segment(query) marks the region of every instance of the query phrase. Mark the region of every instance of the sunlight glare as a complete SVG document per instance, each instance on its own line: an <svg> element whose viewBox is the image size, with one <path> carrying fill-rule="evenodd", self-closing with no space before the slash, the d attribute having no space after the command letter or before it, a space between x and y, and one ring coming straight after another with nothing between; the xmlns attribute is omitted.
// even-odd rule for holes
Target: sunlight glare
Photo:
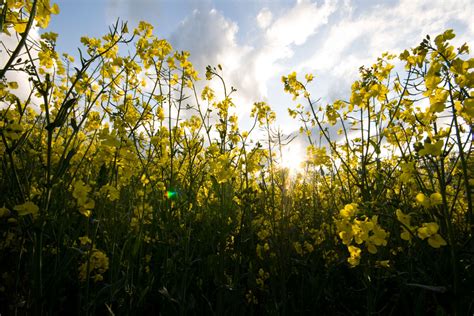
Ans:
<svg viewBox="0 0 474 316"><path fill-rule="evenodd" d="M282 160L279 166L289 169L290 175L294 176L303 171L303 167L302 165L304 161L305 157L305 151L302 145L296 142L292 142L286 146L282 150Z"/></svg>

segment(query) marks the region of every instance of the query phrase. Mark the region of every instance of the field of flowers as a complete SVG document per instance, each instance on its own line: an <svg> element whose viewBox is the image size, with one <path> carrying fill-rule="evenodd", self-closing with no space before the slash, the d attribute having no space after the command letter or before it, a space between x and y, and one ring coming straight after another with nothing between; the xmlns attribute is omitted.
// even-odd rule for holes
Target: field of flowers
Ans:
<svg viewBox="0 0 474 316"><path fill-rule="evenodd" d="M43 29L59 10L47 0L3 1L1 31L19 39L0 71L0 314L153 314L260 315L264 314L381 315L471 315L474 311L473 173L474 61L466 44L456 48L449 43L455 36L452 30L424 39L420 45L397 56L385 53L370 66L360 68L360 79L353 83L350 99L321 106L307 88L314 76L292 73L282 78L282 89L296 100L288 114L301 122L301 131L309 144L303 173L293 176L278 164L284 143L281 134L274 132L275 115L268 103L255 102L250 117L253 127L247 131L238 126L232 96L238 92L226 82L220 65L206 67L205 80L219 82L221 91L197 88L198 74L190 62L188 52L175 52L168 42L153 35L153 26L142 21L134 31L119 21L103 38L82 38L79 59L55 50L56 33L43 33L37 40L29 34L33 24ZM266 130L266 138L254 142L255 129ZM10 73L21 74L29 80L9 81ZM339 138L331 137L338 128Z"/></svg>

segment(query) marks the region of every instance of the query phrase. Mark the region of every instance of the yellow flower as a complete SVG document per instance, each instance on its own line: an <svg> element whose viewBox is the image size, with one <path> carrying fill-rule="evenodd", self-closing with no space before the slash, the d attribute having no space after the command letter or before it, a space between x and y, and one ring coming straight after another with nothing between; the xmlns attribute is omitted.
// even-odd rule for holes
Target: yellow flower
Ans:
<svg viewBox="0 0 474 316"><path fill-rule="evenodd" d="M211 101L213 100L215 96L214 91L210 88L211 87L205 86L201 93L201 96L202 100L206 100Z"/></svg>
<svg viewBox="0 0 474 316"><path fill-rule="evenodd" d="M9 209L5 207L1 207L0 210L0 218L9 216L10 214L10 213Z"/></svg>
<svg viewBox="0 0 474 316"><path fill-rule="evenodd" d="M371 221L364 220L366 221L361 221L356 219L355 221L354 219L354 224L352 225L352 229L355 241L358 244L360 244L369 239L369 232L373 229L374 225Z"/></svg>
<svg viewBox="0 0 474 316"><path fill-rule="evenodd" d="M303 250L301 245L302 244L298 242L294 242L293 245L295 249L295 250L297 253L298 254L301 256L303 255Z"/></svg>
<svg viewBox="0 0 474 316"><path fill-rule="evenodd" d="M249 290L246 294L247 303L250 304L258 304L258 300L254 294L253 294L251 290Z"/></svg>
<svg viewBox="0 0 474 316"><path fill-rule="evenodd" d="M79 211L81 214L88 218L92 215L91 211L86 209L82 209L82 207Z"/></svg>
<svg viewBox="0 0 474 316"><path fill-rule="evenodd" d="M307 81L307 82L311 82L314 78L314 75L312 74L307 74L306 73L305 78Z"/></svg>
<svg viewBox="0 0 474 316"><path fill-rule="evenodd" d="M410 232L412 229L410 222L411 220L411 216L407 214L405 214L399 209L397 209L396 212L397 220L403 224L405 226L401 226L402 228L402 232L400 236L402 240L410 241L412 237L412 235ZM409 229L410 231L406 230Z"/></svg>
<svg viewBox="0 0 474 316"><path fill-rule="evenodd" d="M349 249L350 256L347 260L350 265L353 266L353 267L358 265L360 261L361 249L357 247L353 246L348 246L348 251Z"/></svg>
<svg viewBox="0 0 474 316"><path fill-rule="evenodd" d="M307 162L309 165L313 165L317 166L326 165L326 166L330 165L331 161L329 156L327 155L325 147L316 147L313 145L311 145L306 148ZM311 131L307 129L308 136L310 136ZM354 205L357 207L356 203Z"/></svg>
<svg viewBox="0 0 474 316"><path fill-rule="evenodd" d="M39 209L39 208L37 205L30 201L28 201L23 204L15 206L14 209L15 210L17 211L19 216L24 216L30 214L35 215L38 213Z"/></svg>
<svg viewBox="0 0 474 316"><path fill-rule="evenodd" d="M134 30L134 34L136 35L143 34L144 37L147 38L152 36L153 26L150 24L144 21L140 21L138 27Z"/></svg>
<svg viewBox="0 0 474 316"><path fill-rule="evenodd" d="M356 203L352 203L351 204L347 204L344 208L340 210L340 215L344 218L349 218L355 215L358 209L358 205Z"/></svg>
<svg viewBox="0 0 474 316"><path fill-rule="evenodd" d="M8 82L8 85L10 89L18 89L18 83L14 81L12 82Z"/></svg>
<svg viewBox="0 0 474 316"><path fill-rule="evenodd" d="M263 249L266 253L267 252L270 250L269 244L267 243L265 243Z"/></svg>
<svg viewBox="0 0 474 316"><path fill-rule="evenodd" d="M377 248L372 242L368 241L366 242L367 250L372 254L376 254L377 252Z"/></svg>
<svg viewBox="0 0 474 316"><path fill-rule="evenodd" d="M91 188L85 184L82 180L77 180L73 185L73 197L77 199L78 204L81 205L85 204L86 198L87 200L87 195L91 190Z"/></svg>
<svg viewBox="0 0 474 316"><path fill-rule="evenodd" d="M425 239L437 233L439 229L439 225L438 224L434 222L429 222L431 223L424 223L423 222L422 227L418 228L418 237L422 239Z"/></svg>
<svg viewBox="0 0 474 316"><path fill-rule="evenodd" d="M50 11L50 13L56 15L58 15L60 12L59 6L55 3L51 6Z"/></svg>
<svg viewBox="0 0 474 316"><path fill-rule="evenodd" d="M312 253L314 250L314 249L313 245L306 241L304 243L304 247L308 253Z"/></svg>
<svg viewBox="0 0 474 316"><path fill-rule="evenodd" d="M428 238L428 243L431 247L436 248L447 245L447 243L443 238L438 232L439 228L438 224L434 222L429 222L431 223L423 223L422 227L418 228L418 234L419 238L424 239Z"/></svg>
<svg viewBox="0 0 474 316"><path fill-rule="evenodd" d="M91 211L95 206L95 201L92 199L88 197L88 193L91 191L91 187L87 185L81 180L78 180L74 182L73 187L73 197L76 198L78 207L79 207L79 212L86 217L90 217L91 215Z"/></svg>
<svg viewBox="0 0 474 316"><path fill-rule="evenodd" d="M442 246L448 245L447 244L445 240L444 240L440 234L434 234L428 238L428 243L431 247L435 248L439 248Z"/></svg>
<svg viewBox="0 0 474 316"><path fill-rule="evenodd" d="M433 144L429 143L425 143L423 148L419 151L419 155L422 156L430 155L434 156L438 156L441 155L442 151L442 148L444 144L444 141L442 140L438 140L437 142Z"/></svg>
<svg viewBox="0 0 474 316"><path fill-rule="evenodd" d="M405 227L402 227L402 231L401 236L400 234L401 239L408 241L410 241L412 238L412 234L408 231L407 231Z"/></svg>
<svg viewBox="0 0 474 316"><path fill-rule="evenodd" d="M390 266L390 261L388 260L384 260L380 261L376 261L376 266L380 267L389 268Z"/></svg>
<svg viewBox="0 0 474 316"><path fill-rule="evenodd" d="M20 34L25 32L27 24L27 21L23 21L19 20L18 22L14 24L14 28L17 33L21 33Z"/></svg>
<svg viewBox="0 0 474 316"><path fill-rule="evenodd" d="M100 189L100 193L104 194L110 201L114 201L118 199L120 195L119 191L114 187L110 185L105 185Z"/></svg>
<svg viewBox="0 0 474 316"><path fill-rule="evenodd" d="M416 201L420 204L424 206L427 205L429 205L429 201L426 196L422 193L418 193L416 197Z"/></svg>
<svg viewBox="0 0 474 316"><path fill-rule="evenodd" d="M89 258L89 262L86 260L80 265L79 270L79 277L80 281L85 281L88 274L96 282L103 280L103 274L108 270L109 266L109 260L106 254L101 251L97 249L93 249L91 254Z"/></svg>
<svg viewBox="0 0 474 316"><path fill-rule="evenodd" d="M411 216L407 214L405 214L399 209L397 209L396 212L396 214L398 221L405 225L405 226L410 227L410 224Z"/></svg>
<svg viewBox="0 0 474 316"><path fill-rule="evenodd" d="M53 67L54 65L54 53L48 49L44 49L39 52L38 55L41 67L42 66L43 66L48 69Z"/></svg>
<svg viewBox="0 0 474 316"><path fill-rule="evenodd" d="M430 195L431 206L432 205L437 205L442 204L442 195L440 193L436 192Z"/></svg>
<svg viewBox="0 0 474 316"><path fill-rule="evenodd" d="M344 220L336 222L337 230L339 231L338 235L342 241L344 245L349 245L351 242L353 238L353 232L352 225L347 220Z"/></svg>
<svg viewBox="0 0 474 316"><path fill-rule="evenodd" d="M84 237L79 237L80 243L83 246L85 246L92 243L91 239L87 236L82 236Z"/></svg>
<svg viewBox="0 0 474 316"><path fill-rule="evenodd" d="M146 174L143 174L140 180L144 187L145 186L148 184L149 184L150 181Z"/></svg>
<svg viewBox="0 0 474 316"><path fill-rule="evenodd" d="M376 225L373 230L373 234L370 238L370 241L374 243L375 245L380 246L385 246L387 245L387 241L386 238L388 237L389 233L387 233L384 229L377 225Z"/></svg>

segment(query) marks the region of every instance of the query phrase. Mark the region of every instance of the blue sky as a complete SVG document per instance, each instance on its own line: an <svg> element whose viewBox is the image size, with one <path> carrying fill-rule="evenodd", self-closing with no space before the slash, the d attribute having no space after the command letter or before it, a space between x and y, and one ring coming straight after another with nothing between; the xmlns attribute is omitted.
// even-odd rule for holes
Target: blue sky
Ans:
<svg viewBox="0 0 474 316"><path fill-rule="evenodd" d="M400 53L403 49L416 46L427 34L434 35L452 27L457 35L455 44L467 42L473 48L474 30L474 1L410 0L373 1L339 0L331 1L289 0L120 0L55 0L62 12L57 16L53 16L49 30L59 33L58 50L75 54L82 35L100 36L106 33L109 26L119 17L134 26L142 19L155 25L155 34L170 41L175 49L191 51L191 59L203 79L206 65L222 64L227 82L239 91L234 99L243 127L248 121L248 115L253 102L263 100L271 104L277 114L279 126L288 134L298 129L299 124L288 117L287 108L295 105L289 96L284 94L280 78L294 70L302 76L306 73L314 73L315 80L311 90L315 98L321 98L322 105L340 98L347 98L351 83L357 78L358 68L363 65L370 65L385 51ZM299 157L304 151L302 146L295 145L290 151ZM289 153L288 160L296 160Z"/></svg>

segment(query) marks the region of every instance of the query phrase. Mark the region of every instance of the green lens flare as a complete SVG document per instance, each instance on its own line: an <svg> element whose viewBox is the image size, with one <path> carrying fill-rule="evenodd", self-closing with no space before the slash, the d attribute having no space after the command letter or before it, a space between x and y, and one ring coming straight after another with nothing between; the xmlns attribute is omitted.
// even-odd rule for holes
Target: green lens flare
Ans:
<svg viewBox="0 0 474 316"><path fill-rule="evenodd" d="M175 191L166 191L165 196L165 197L169 199L173 199L177 197L177 192Z"/></svg>

